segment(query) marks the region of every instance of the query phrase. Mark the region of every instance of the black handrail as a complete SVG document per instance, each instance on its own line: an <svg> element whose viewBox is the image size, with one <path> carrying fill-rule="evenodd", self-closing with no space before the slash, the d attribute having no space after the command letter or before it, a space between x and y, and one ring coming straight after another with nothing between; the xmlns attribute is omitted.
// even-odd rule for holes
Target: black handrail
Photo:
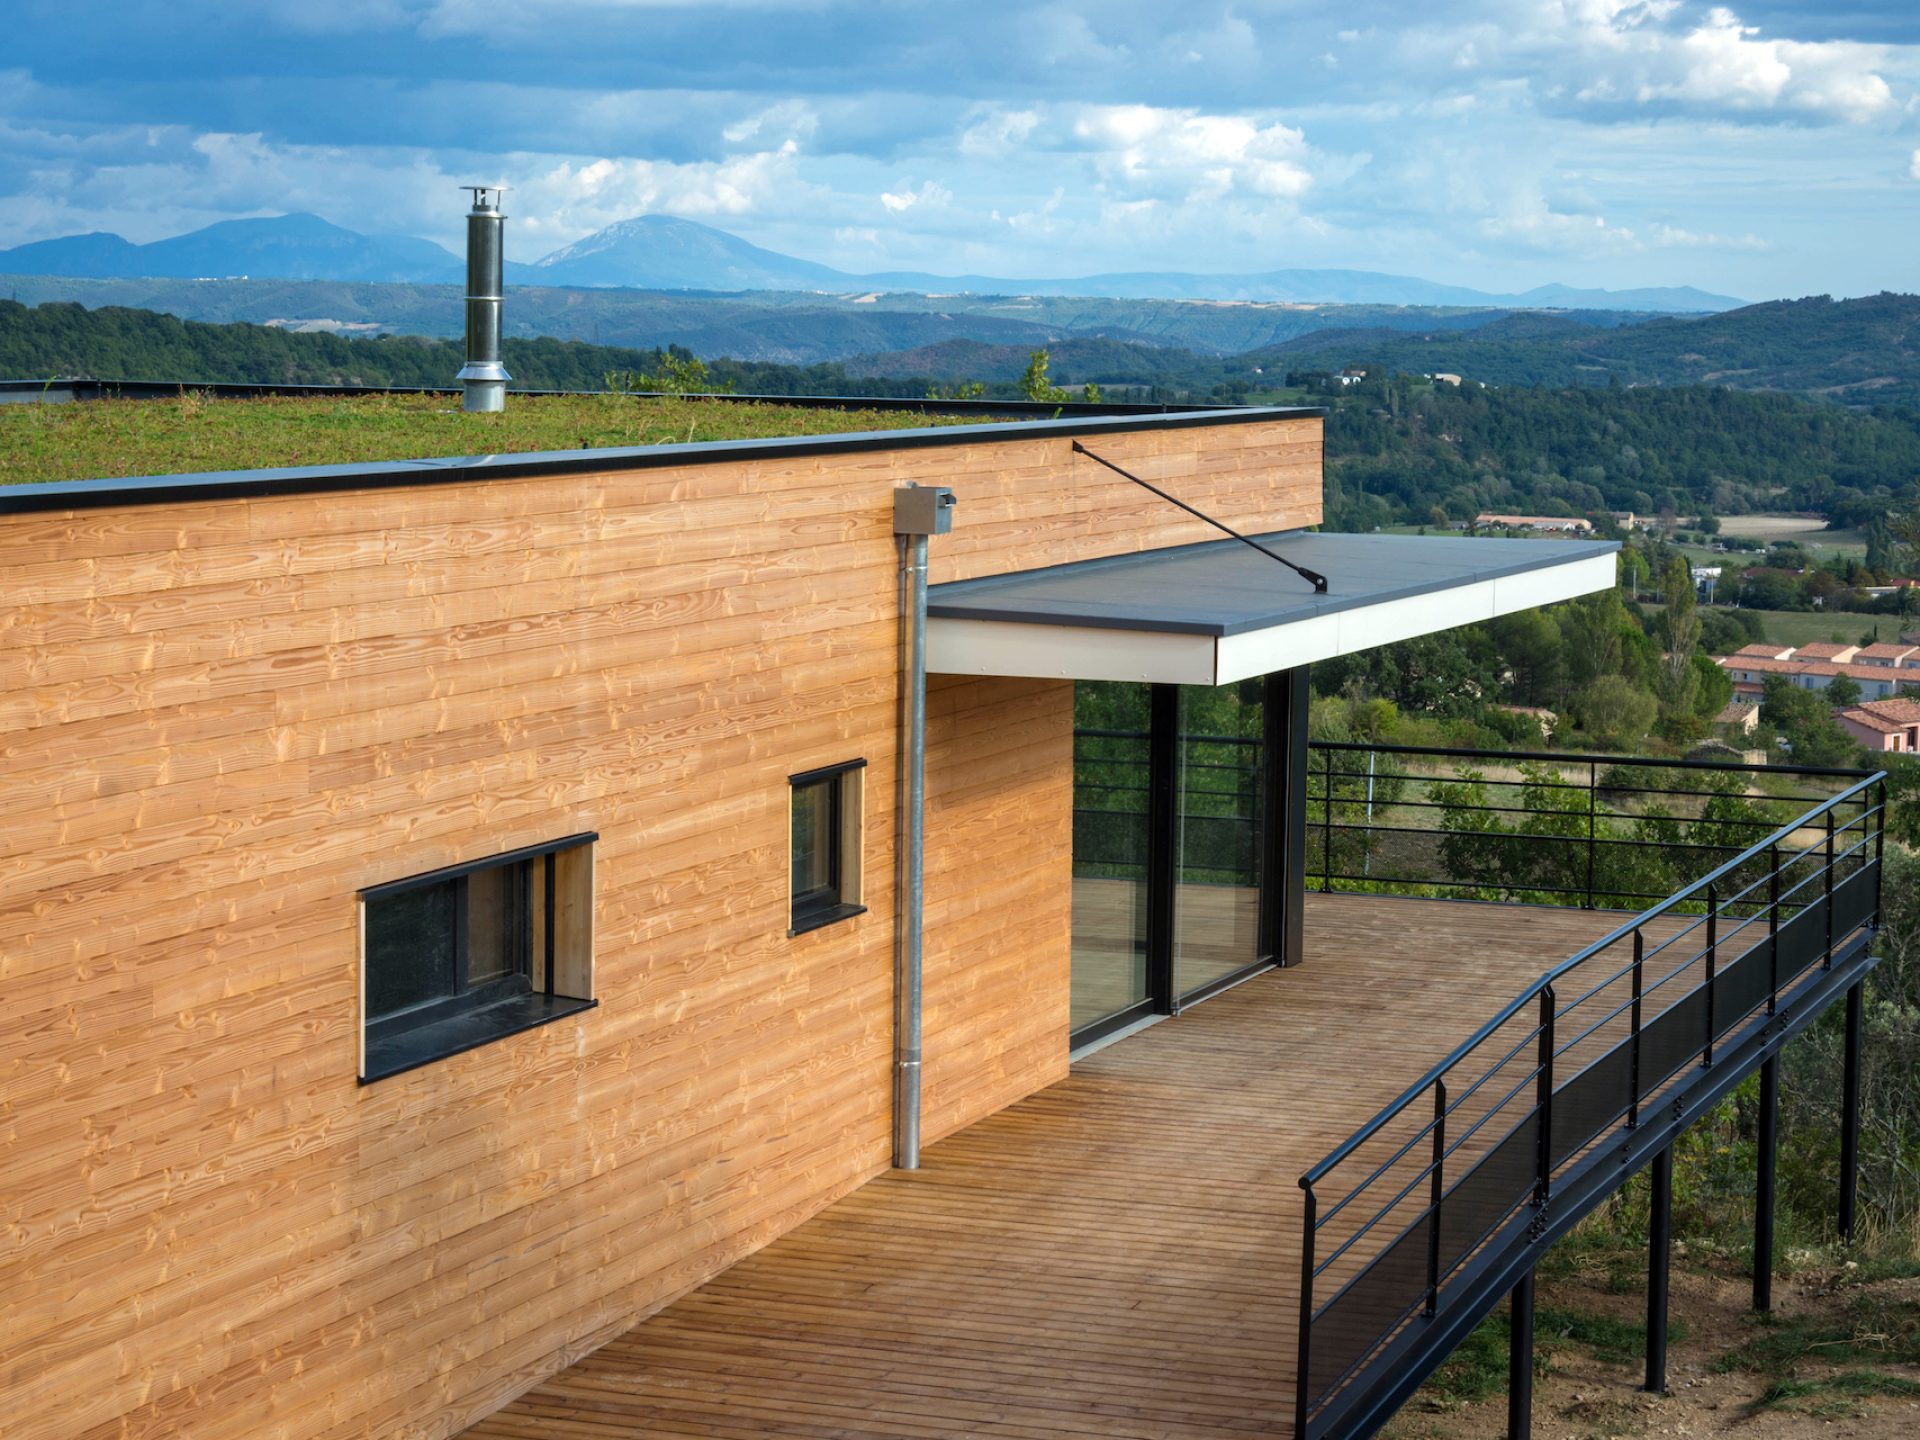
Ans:
<svg viewBox="0 0 1920 1440"><path fill-rule="evenodd" d="M1302 1184L1312 1184L1376 1132L1411 1101L1462 1060L1552 982L1599 952L1697 895L1707 887L1842 803L1886 780L1886 772L1877 772L1785 825L1735 858L1648 910L1628 920L1537 979L1469 1038L1433 1067L1350 1138L1302 1176Z"/></svg>
<svg viewBox="0 0 1920 1440"><path fill-rule="evenodd" d="M1585 1214L1605 1187L1588 1172L1592 1147L1624 1119L1630 1136L1650 1112L1642 1107L1677 1075L1723 1073L1722 1046L1737 1059L1726 1086L1753 1064L1752 1017L1782 1010L1783 988L1836 965L1842 940L1876 923L1887 792L1884 773L1839 772L1855 781L1537 977L1472 1035L1299 1178L1305 1207L1296 1410L1297 1440L1315 1437L1315 1418L1340 1396L1325 1433L1339 1433L1340 1416L1378 1403L1379 1386L1403 1383L1366 1371L1384 1353L1399 1367L1419 1353L1430 1365L1489 1302L1473 1277L1485 1264L1524 1264L1517 1249ZM1315 1187L1396 1121L1412 1116L1386 1139L1392 1153L1326 1198ZM1633 958L1590 986L1582 975L1563 1004L1558 982L1630 938ZM1704 899L1707 910L1649 949L1644 928ZM1315 1286L1344 1257L1343 1281L1317 1306ZM1812 850L1791 850L1782 844L1811 825L1823 833ZM1401 1330L1418 1311L1441 1327L1434 1333ZM1558 1220L1562 1182L1573 1190L1572 1209ZM1677 1125L1683 1102L1676 1100L1672 1116L1661 1113L1655 1129ZM1815 983L1811 1004L1822 1006L1829 992ZM1646 968L1663 954L1665 967L1648 980ZM1431 1118L1412 1114L1423 1099L1431 1101ZM1842 808L1858 803L1858 813L1836 824ZM1856 960L1864 942L1852 940L1845 951ZM1641 1145L1666 1143L1665 1134L1642 1137ZM1785 886L1796 865L1813 868ZM1811 929L1792 924L1812 911ZM1607 1031L1632 1016L1616 1039ZM1488 1260L1467 1261L1489 1244ZM1449 1084L1456 1070L1471 1082Z"/></svg>

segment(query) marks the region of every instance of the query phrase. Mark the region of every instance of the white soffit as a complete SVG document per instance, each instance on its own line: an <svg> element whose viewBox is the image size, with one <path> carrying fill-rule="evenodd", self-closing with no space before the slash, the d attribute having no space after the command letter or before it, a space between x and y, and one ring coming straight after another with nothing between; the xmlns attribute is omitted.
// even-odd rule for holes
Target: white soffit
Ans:
<svg viewBox="0 0 1920 1440"><path fill-rule="evenodd" d="M929 593L927 668L936 673L1219 685L1424 635L1609 588L1615 583L1615 543L1293 533L1260 538L1269 549L1329 578L1326 595L1265 555L1233 540L937 586Z"/></svg>

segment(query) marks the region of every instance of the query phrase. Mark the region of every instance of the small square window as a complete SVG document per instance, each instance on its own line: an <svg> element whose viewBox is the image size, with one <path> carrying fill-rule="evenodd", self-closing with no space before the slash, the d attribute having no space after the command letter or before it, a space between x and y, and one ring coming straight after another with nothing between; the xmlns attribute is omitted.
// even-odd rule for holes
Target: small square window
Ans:
<svg viewBox="0 0 1920 1440"><path fill-rule="evenodd" d="M862 839L864 759L790 777L791 912L790 935L799 934L866 911L862 901Z"/></svg>
<svg viewBox="0 0 1920 1440"><path fill-rule="evenodd" d="M591 938L593 900L592 835L584 835L390 883L362 892L363 1042L361 1080L372 1081L592 1007Z"/></svg>

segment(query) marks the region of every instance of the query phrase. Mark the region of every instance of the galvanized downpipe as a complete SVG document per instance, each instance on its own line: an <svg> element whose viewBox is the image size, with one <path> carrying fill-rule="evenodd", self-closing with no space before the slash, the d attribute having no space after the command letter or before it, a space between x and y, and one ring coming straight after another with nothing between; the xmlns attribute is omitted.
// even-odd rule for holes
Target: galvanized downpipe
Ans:
<svg viewBox="0 0 1920 1440"><path fill-rule="evenodd" d="M919 1169L921 1144L926 666L928 536L950 530L954 497L948 488L908 486L895 491L895 531L900 543L901 661L902 678L899 797L896 843L896 1002L893 1160L897 1169Z"/></svg>

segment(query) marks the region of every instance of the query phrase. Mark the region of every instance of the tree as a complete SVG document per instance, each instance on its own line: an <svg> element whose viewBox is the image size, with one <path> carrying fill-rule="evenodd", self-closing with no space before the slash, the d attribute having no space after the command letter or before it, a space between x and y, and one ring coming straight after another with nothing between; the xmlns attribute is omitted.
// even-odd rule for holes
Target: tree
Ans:
<svg viewBox="0 0 1920 1440"><path fill-rule="evenodd" d="M1854 762L1859 746L1836 721L1824 695L1795 686L1783 675L1770 675L1766 678L1760 714L1762 721L1774 727L1787 742L1795 762L1818 766L1840 766Z"/></svg>
<svg viewBox="0 0 1920 1440"><path fill-rule="evenodd" d="M1861 686L1854 678L1844 672L1831 677L1826 688L1826 698L1830 706L1841 707L1857 704L1862 696Z"/></svg>
<svg viewBox="0 0 1920 1440"><path fill-rule="evenodd" d="M1697 684L1692 662L1700 638L1700 624L1690 567L1685 557L1675 556L1668 563L1663 578L1664 619L1668 633L1668 650L1661 667L1661 700L1666 711L1671 715L1691 713Z"/></svg>
<svg viewBox="0 0 1920 1440"><path fill-rule="evenodd" d="M1574 695L1570 706L1577 722L1597 746L1612 749L1627 746L1644 737L1656 718L1658 706L1654 697L1639 689L1622 675L1601 675Z"/></svg>
<svg viewBox="0 0 1920 1440"><path fill-rule="evenodd" d="M944 386L937 384L928 387L925 398L936 401L945 400L969 400L981 398L985 391L985 383L975 380L968 380Z"/></svg>
<svg viewBox="0 0 1920 1440"><path fill-rule="evenodd" d="M1017 383L1026 399L1035 402L1061 404L1075 399L1070 391L1053 384L1049 375L1050 357L1048 349L1042 348L1031 353L1028 365ZM1081 398L1087 403L1098 403L1102 397L1097 384L1089 382L1083 386Z"/></svg>

